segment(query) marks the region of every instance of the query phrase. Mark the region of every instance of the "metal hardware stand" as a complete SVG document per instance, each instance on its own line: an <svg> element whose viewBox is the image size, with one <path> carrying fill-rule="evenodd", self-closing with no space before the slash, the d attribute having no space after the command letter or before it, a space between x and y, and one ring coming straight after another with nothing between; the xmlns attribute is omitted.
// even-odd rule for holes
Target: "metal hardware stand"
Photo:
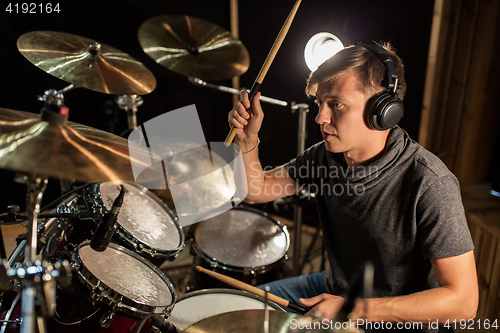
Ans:
<svg viewBox="0 0 500 333"><path fill-rule="evenodd" d="M294 204L294 229L293 242L294 246L293 253L293 262L292 275L296 276L300 275L301 265L300 266L301 244L301 233L303 212L303 208L300 203ZM297 155L302 153L305 148L305 142L307 134L306 129L306 116L309 111L309 105L305 104L295 104L293 101L291 108L293 113L298 112L299 114L298 131L297 136L298 140L297 149Z"/></svg>

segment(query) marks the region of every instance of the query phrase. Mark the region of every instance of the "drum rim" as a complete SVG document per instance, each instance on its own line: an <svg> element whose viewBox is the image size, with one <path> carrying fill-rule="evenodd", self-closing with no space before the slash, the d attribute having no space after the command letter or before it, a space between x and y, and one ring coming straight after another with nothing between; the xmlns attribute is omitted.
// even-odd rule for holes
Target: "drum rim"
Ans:
<svg viewBox="0 0 500 333"><path fill-rule="evenodd" d="M159 306L145 304L130 298L113 289L103 282L94 274L90 270L85 264L81 258L80 253L80 249L86 246L90 246L90 240L86 240L77 246L72 259L71 266L75 269L79 279L86 288L94 293L91 295L92 301L101 301L110 306L113 310L122 312L133 316L144 317L149 314L154 313L163 313L170 314L177 299L177 295L174 286L165 274L157 267L138 254L120 245L111 242L109 246L128 255L137 259L155 272L165 283L171 295L171 304ZM98 281L94 284L92 280ZM98 293L94 292L98 289Z"/></svg>
<svg viewBox="0 0 500 333"><path fill-rule="evenodd" d="M144 186L136 183L125 183L125 185L135 187L152 199L163 208L172 219L173 223L174 223L179 234L179 245L173 249L160 249L151 246L134 236L121 225L118 221L116 222L117 228L115 233L119 239L123 241L135 251L140 254L144 254L149 257L157 259L164 259L175 258L183 249L185 245L185 235L178 219L170 208L155 194ZM102 183L97 183L96 191L97 197L105 210L106 208L101 195L101 184L113 184L113 182L104 182Z"/></svg>
<svg viewBox="0 0 500 333"><path fill-rule="evenodd" d="M274 218L268 213L251 207L240 207L238 206L231 209L232 210L248 211L262 216L274 222L284 232L286 243L285 250L283 256L276 261L267 265L246 267L238 266L221 261L206 254L198 245L196 239L197 231L201 225L209 219L204 220L196 225L192 233L192 247L198 256L207 262L212 268L221 268L233 272L246 274L246 275L258 273L264 273L278 265L283 261L288 260L288 252L290 244L290 236L286 225ZM225 212L231 211L229 210Z"/></svg>
<svg viewBox="0 0 500 333"><path fill-rule="evenodd" d="M241 296L245 296L261 301L264 305L264 298L258 295L243 290L224 288L210 288L208 289L202 289L189 292L185 294L177 299L176 304L177 304L186 299L196 296L208 294L235 294ZM287 311L276 303L268 299L268 305L274 309L278 311L286 312Z"/></svg>

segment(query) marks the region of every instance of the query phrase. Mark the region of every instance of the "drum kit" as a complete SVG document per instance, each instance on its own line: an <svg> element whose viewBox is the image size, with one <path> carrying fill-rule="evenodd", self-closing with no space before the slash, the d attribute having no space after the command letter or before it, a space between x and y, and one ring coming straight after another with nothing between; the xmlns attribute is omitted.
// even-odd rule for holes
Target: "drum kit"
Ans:
<svg viewBox="0 0 500 333"><path fill-rule="evenodd" d="M62 90L48 90L39 99L45 102L39 114L0 108L0 167L18 172L16 180L27 184L26 213L20 213L18 207L11 206L8 213L0 214L0 225L24 223L29 232L18 237L18 246L0 268L1 309L0 332L173 332L178 331L195 332L235 332L234 325L247 323L254 316L252 332L263 327L256 324L267 314L268 331L291 332L287 325L292 317L276 304L252 293L224 288L192 291L179 298L173 285L159 267L165 260L173 261L185 246L186 238L175 212L169 206L168 193L162 199L150 190L136 183L131 164L150 160L152 152L119 136L68 121L69 109L65 104L64 94L78 87L121 97L118 102L127 113L129 128L136 128L135 112L142 101L141 95L148 94L156 88L156 78L143 64L122 51L85 37L55 31L33 31L20 36L17 46L22 55L38 68L71 84ZM286 258L290 241L286 227L261 211L239 207L202 222L192 229L193 252L197 255L195 264L228 273L253 285L274 279L273 272ZM220 27L206 21L187 16L165 15L149 19L140 26L138 37L142 49L160 65L186 76L194 83L231 78L245 72L249 65L249 55L242 43ZM40 203L49 177L67 180L80 184L43 209ZM141 175L141 181L155 181L159 171L149 166ZM214 318L214 322L206 322L198 329L196 322L205 318ZM234 93L228 88L208 84L213 88ZM221 319L218 314L240 310ZM286 102L270 99L270 103L286 105Z"/></svg>

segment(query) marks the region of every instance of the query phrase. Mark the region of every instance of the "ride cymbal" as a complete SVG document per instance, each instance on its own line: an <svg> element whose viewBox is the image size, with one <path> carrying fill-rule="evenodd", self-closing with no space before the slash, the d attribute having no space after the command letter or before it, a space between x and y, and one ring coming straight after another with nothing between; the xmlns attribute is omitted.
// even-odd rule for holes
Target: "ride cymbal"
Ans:
<svg viewBox="0 0 500 333"><path fill-rule="evenodd" d="M148 94L156 88L156 80L153 74L140 62L129 55L119 50L91 39L72 34L52 31L33 31L22 35L17 42L18 48L22 55L37 67L54 76L76 86L103 93L117 95L141 95Z"/></svg>
<svg viewBox="0 0 500 333"><path fill-rule="evenodd" d="M118 136L86 126L70 122L66 124L54 124L42 120L38 114L0 108L0 167L22 173L42 175L49 177L87 181L135 182L137 178L144 181L151 181L163 177L163 173L151 167L151 152L144 148ZM134 176L131 163L143 165L145 169L138 177Z"/></svg>
<svg viewBox="0 0 500 333"><path fill-rule="evenodd" d="M184 15L164 15L150 18L141 25L138 32L138 38L143 51L159 64L177 73L190 77L200 78L204 80L221 80L228 79L245 73L249 66L249 54L243 43L219 26L204 20Z"/></svg>

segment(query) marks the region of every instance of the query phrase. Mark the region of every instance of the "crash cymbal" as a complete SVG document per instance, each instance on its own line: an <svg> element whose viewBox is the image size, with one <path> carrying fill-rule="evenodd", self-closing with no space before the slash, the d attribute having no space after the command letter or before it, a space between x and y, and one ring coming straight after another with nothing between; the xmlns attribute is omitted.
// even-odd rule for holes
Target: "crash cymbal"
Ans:
<svg viewBox="0 0 500 333"><path fill-rule="evenodd" d="M150 18L141 25L138 32L138 38L141 46L148 55L159 64L173 71L186 76L200 78L204 80L222 80L231 78L245 73L249 66L249 54L242 42L234 37L230 33L219 26L204 20L184 15L164 15Z"/></svg>
<svg viewBox="0 0 500 333"><path fill-rule="evenodd" d="M141 95L148 94L156 88L156 80L153 74L140 62L129 55L119 50L91 39L72 34L52 31L33 31L22 35L17 42L18 48L22 55L39 68L52 75L76 86L107 94L122 95Z"/></svg>
<svg viewBox="0 0 500 333"><path fill-rule="evenodd" d="M22 173L42 175L49 177L68 179L73 179L77 181L93 181L134 182L138 178L151 182L164 174L150 167L151 154L148 150L125 139L112 134L89 127L70 122L66 124L55 124L40 120L40 115L31 113L0 108L0 167ZM131 163L142 165L146 168L138 177L134 177Z"/></svg>
<svg viewBox="0 0 500 333"><path fill-rule="evenodd" d="M251 309L249 310L242 310L223 313L202 320L182 330L181 333L227 333L238 332L259 333L263 332L263 326L264 310ZM319 332L327 333L330 332L361 332L353 328L342 329L341 325L336 328L335 321L323 323L316 319L300 316L296 314L288 313L277 311L269 311L269 333L304 332L312 333Z"/></svg>

